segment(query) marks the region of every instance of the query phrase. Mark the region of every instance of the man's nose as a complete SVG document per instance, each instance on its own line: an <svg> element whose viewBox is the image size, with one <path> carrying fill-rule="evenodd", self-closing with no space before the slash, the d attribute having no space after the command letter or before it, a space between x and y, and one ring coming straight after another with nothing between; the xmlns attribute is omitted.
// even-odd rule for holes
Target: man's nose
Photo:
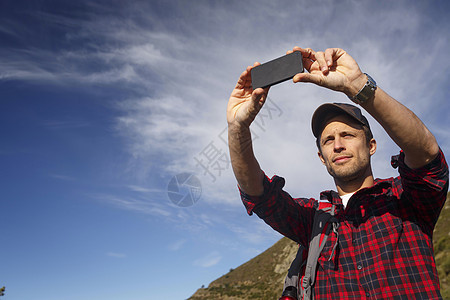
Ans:
<svg viewBox="0 0 450 300"><path fill-rule="evenodd" d="M341 138L340 137L336 137L334 140L334 151L336 152L340 152L345 149L345 147Z"/></svg>

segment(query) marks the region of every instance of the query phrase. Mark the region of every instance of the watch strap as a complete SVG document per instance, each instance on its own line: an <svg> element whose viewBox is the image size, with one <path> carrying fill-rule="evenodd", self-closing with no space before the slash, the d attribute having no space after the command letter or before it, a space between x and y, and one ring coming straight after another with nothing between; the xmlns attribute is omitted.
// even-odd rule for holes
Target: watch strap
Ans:
<svg viewBox="0 0 450 300"><path fill-rule="evenodd" d="M375 81L371 76L366 73L364 73L367 77L367 81L366 83L357 94L353 97L349 97L350 99L351 100L358 104L363 104L374 97L375 91L377 89L377 85Z"/></svg>

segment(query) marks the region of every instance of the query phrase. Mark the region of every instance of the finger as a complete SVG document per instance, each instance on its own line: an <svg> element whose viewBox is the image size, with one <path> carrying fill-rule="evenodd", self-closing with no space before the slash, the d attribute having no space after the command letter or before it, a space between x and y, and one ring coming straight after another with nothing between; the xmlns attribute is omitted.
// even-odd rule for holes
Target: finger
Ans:
<svg viewBox="0 0 450 300"><path fill-rule="evenodd" d="M252 96L252 101L253 99L256 103L260 102L264 102L267 97L270 87L271 86L264 88L258 88L253 91Z"/></svg>
<svg viewBox="0 0 450 300"><path fill-rule="evenodd" d="M294 83L303 82L314 83L320 85L321 85L321 79L322 77L320 76L308 73L298 73L293 77L293 81Z"/></svg>
<svg viewBox="0 0 450 300"><path fill-rule="evenodd" d="M243 71L239 77L239 78L235 87L235 89L240 89L244 87L246 79L245 78L248 72L247 73L247 69L244 71Z"/></svg>
<svg viewBox="0 0 450 300"><path fill-rule="evenodd" d="M304 68L309 72L311 69L312 64L313 64L316 59L315 56L316 52L310 48L301 48L296 46L297 47L294 47L292 53L293 51L297 51L301 52L302 56L302 60Z"/></svg>
<svg viewBox="0 0 450 300"><path fill-rule="evenodd" d="M309 73L311 69L311 68L314 63L315 62L310 59L303 59L303 66Z"/></svg>
<svg viewBox="0 0 450 300"><path fill-rule="evenodd" d="M288 51L288 53L292 53L296 51L303 52L301 51L305 50L297 46L293 47L293 50Z"/></svg>
<svg viewBox="0 0 450 300"><path fill-rule="evenodd" d="M263 88L258 88L254 90L252 94L252 100L255 100L256 98L260 98L265 92Z"/></svg>
<svg viewBox="0 0 450 300"><path fill-rule="evenodd" d="M293 51L299 51L301 52L304 59L311 59L315 60L315 54L316 52L310 48L301 48L296 46L296 47L293 48Z"/></svg>
<svg viewBox="0 0 450 300"><path fill-rule="evenodd" d="M334 57L336 52L336 48L329 48L325 50L325 60L328 67L331 67L333 64Z"/></svg>
<svg viewBox="0 0 450 300"><path fill-rule="evenodd" d="M293 49L293 50L288 51L287 54L289 54L295 51L298 51L302 53L302 57L304 58L315 59L314 54L315 56L315 51L310 48L303 48L296 46Z"/></svg>
<svg viewBox="0 0 450 300"><path fill-rule="evenodd" d="M306 74L309 74L307 73L300 73L296 74L293 78L293 82L296 83L301 82L305 82L305 80Z"/></svg>
<svg viewBox="0 0 450 300"><path fill-rule="evenodd" d="M264 104L266 98L265 96L266 94L265 89L259 88L257 88L257 89L253 91L251 99L252 99L252 105L251 105L254 110L255 111L257 112Z"/></svg>
<svg viewBox="0 0 450 300"><path fill-rule="evenodd" d="M318 62L320 70L324 73L324 74L328 72L329 69L325 58L325 53L320 51L321 52L316 52L315 57L317 62Z"/></svg>
<svg viewBox="0 0 450 300"><path fill-rule="evenodd" d="M235 89L241 89L249 86L250 84L250 72L252 68L252 66L248 66L241 74L239 78L235 87Z"/></svg>

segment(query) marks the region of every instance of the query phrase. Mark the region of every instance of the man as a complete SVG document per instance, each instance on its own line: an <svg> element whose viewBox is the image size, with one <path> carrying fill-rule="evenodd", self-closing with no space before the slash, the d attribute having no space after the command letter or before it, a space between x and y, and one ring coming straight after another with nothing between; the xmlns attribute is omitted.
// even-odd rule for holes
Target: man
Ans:
<svg viewBox="0 0 450 300"><path fill-rule="evenodd" d="M354 59L342 49L332 48L321 52L295 47L292 51L300 51L303 56L303 65L308 72L296 74L293 79L294 83L308 82L346 94L350 99L362 107L379 122L393 140L403 150L393 163L399 166L400 177L385 179L374 179L369 159L376 152L376 142L373 138L367 120L356 106L345 104L326 104L318 108L314 114L312 122L313 132L317 139L318 153L320 159L334 180L338 192L326 191L321 193L321 200L329 201L337 206L336 216L340 224L337 233L331 233L319 258L314 292L317 299L440 299L439 282L434 259L432 243L432 233L445 199L448 188L448 167L435 138L415 114L391 97L375 84L374 80L362 72ZM271 180L264 173L254 155L249 127L266 100L269 89L251 89L251 65L241 75L230 97L227 110L230 158L244 204L249 214L255 213L267 223L282 234L307 247L311 238L311 226L318 200L293 197L283 190L284 179L275 175Z"/></svg>

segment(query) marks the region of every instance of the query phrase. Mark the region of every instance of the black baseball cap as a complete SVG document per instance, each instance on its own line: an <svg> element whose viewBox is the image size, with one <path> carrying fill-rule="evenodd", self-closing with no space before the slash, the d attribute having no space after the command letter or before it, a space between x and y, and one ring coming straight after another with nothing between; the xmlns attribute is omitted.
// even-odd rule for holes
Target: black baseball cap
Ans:
<svg viewBox="0 0 450 300"><path fill-rule="evenodd" d="M312 117L312 130L315 137L319 138L325 126L330 119L338 115L346 115L350 117L362 125L368 127L370 132L370 127L368 121L365 116L362 115L361 110L357 107L353 105L344 103L327 103L318 107L314 113Z"/></svg>

